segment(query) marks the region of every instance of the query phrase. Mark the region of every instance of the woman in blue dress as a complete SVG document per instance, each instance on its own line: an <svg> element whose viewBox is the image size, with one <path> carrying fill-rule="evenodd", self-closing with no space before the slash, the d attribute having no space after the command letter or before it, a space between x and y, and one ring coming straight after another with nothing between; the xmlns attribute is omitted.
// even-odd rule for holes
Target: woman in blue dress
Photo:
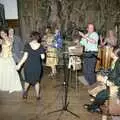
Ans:
<svg viewBox="0 0 120 120"><path fill-rule="evenodd" d="M57 27L55 30L55 41L53 46L58 49L61 49L63 45L63 39L60 31Z"/></svg>
<svg viewBox="0 0 120 120"><path fill-rule="evenodd" d="M27 97L28 89L30 85L34 86L35 88L37 101L38 100L40 99L40 83L41 77L43 72L42 61L45 57L44 53L44 49L41 44L41 40L40 33L36 32L32 32L31 35L31 42L29 42L29 43L25 45L23 58L22 58L20 62L18 63L17 67L18 71L24 63L24 67L25 81L24 87L23 98L26 99Z"/></svg>

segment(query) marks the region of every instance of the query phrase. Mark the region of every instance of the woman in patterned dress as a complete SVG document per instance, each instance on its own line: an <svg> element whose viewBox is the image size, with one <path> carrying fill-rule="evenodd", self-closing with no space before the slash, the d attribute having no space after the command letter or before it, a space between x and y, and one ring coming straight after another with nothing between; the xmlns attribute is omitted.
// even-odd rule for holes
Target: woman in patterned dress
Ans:
<svg viewBox="0 0 120 120"><path fill-rule="evenodd" d="M47 59L46 62L46 66L47 66L51 67L52 73L51 71L50 76L55 76L56 72L56 66L58 63L57 50L55 46L54 47L54 43L55 37L53 33L52 35L51 28L47 28L46 31L46 35L44 37L45 42L46 40L47 51L46 55Z"/></svg>

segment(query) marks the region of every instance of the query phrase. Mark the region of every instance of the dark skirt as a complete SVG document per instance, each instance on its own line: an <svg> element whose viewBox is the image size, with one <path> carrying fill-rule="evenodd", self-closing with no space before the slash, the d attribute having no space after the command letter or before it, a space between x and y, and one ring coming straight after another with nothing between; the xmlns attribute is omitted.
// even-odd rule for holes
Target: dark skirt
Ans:
<svg viewBox="0 0 120 120"><path fill-rule="evenodd" d="M41 78L43 74L43 69L41 65L39 68L33 69L35 68L31 69L27 68L24 69L25 77L25 82L26 82L32 85L35 85L36 83L41 81Z"/></svg>

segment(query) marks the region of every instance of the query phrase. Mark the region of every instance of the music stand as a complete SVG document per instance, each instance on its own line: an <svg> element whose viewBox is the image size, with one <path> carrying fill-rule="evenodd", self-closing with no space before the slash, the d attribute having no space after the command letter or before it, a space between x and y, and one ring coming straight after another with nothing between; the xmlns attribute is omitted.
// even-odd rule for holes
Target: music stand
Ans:
<svg viewBox="0 0 120 120"><path fill-rule="evenodd" d="M64 94L64 104L63 104L63 107L61 109L55 110L54 111L48 113L48 115L56 112L62 112L62 111L65 111L71 113L73 116L75 116L75 117L80 118L77 114L74 113L68 109L69 102L68 102L68 87L69 87L69 79L68 79L68 76L69 76L69 71L66 72L66 62L65 62L65 55L68 54L68 52L65 52L63 53L63 61L64 61L64 82L62 86L64 86L64 92L66 93ZM66 74L66 73L68 73ZM67 76L66 76L67 75Z"/></svg>

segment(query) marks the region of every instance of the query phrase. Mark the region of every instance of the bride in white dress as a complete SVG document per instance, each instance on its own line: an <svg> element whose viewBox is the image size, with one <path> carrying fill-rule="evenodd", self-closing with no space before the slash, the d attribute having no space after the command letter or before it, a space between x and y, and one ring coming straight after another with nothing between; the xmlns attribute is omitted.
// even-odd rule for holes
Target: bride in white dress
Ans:
<svg viewBox="0 0 120 120"><path fill-rule="evenodd" d="M12 45L11 41L8 36L8 31L6 30L2 30L0 31L0 35L2 42L2 50L0 54L0 90L3 91L8 91L10 93L17 91L17 92L22 91L22 88L18 72L16 70L16 65L13 59L12 54L12 50L11 52L12 46Z"/></svg>

